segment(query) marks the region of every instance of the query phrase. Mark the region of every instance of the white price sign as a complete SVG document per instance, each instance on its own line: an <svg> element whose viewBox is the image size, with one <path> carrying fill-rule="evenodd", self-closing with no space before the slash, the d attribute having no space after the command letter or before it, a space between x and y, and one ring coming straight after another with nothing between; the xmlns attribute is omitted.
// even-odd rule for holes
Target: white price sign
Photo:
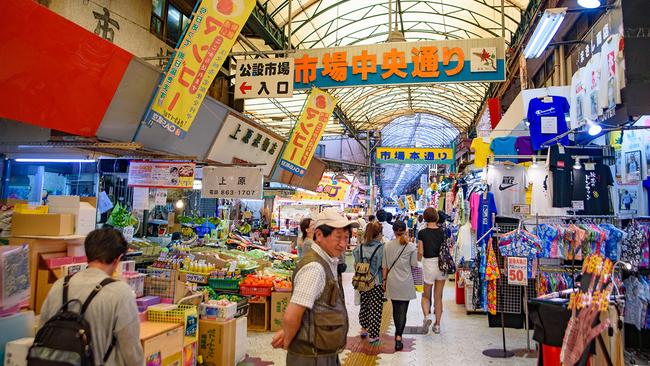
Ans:
<svg viewBox="0 0 650 366"><path fill-rule="evenodd" d="M527 281L528 277L527 266L527 258L523 257L507 257L507 265L508 285L515 285L526 286L528 285Z"/></svg>
<svg viewBox="0 0 650 366"><path fill-rule="evenodd" d="M572 208L578 210L583 210L585 209L584 202L585 201L579 200L575 201L572 201Z"/></svg>
<svg viewBox="0 0 650 366"><path fill-rule="evenodd" d="M261 168L241 167L203 167L202 198L229 198L252 199L261 199L263 187L263 174Z"/></svg>
<svg viewBox="0 0 650 366"><path fill-rule="evenodd" d="M122 232L124 237L127 242L131 242L133 238L134 234L134 228L133 226L123 227Z"/></svg>

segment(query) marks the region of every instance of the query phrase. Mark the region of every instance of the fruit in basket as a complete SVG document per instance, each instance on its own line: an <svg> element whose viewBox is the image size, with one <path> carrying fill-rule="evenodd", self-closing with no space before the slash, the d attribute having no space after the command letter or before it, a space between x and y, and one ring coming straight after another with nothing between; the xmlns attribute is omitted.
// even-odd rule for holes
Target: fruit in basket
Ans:
<svg viewBox="0 0 650 366"><path fill-rule="evenodd" d="M269 287L273 286L273 282L274 278L269 276L257 276L252 274L248 274L243 280L241 284L245 286L260 287Z"/></svg>
<svg viewBox="0 0 650 366"><path fill-rule="evenodd" d="M290 281L284 280L276 280L274 284L276 290L286 290L290 291L292 288L292 284Z"/></svg>

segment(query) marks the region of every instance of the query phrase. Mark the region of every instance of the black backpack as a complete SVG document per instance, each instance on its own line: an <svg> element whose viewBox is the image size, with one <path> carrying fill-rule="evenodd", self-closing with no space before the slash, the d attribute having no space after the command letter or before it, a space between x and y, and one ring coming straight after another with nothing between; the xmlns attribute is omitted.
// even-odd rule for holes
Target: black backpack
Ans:
<svg viewBox="0 0 650 366"><path fill-rule="evenodd" d="M43 325L36 335L34 343L30 348L27 358L27 366L95 366L92 339L91 326L84 317L85 312L93 299L101 290L105 286L117 280L108 277L95 287L83 304L78 299L68 300L69 281L72 275L65 277L63 285L63 304L59 311ZM114 336L101 364L106 364L116 341ZM76 303L81 307L79 312L69 310L69 305Z"/></svg>

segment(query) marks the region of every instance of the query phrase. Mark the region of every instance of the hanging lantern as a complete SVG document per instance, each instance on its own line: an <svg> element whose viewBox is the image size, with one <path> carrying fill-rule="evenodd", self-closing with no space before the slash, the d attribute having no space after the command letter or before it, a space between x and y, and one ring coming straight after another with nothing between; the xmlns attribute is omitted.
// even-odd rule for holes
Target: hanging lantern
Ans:
<svg viewBox="0 0 650 366"><path fill-rule="evenodd" d="M421 195L423 194L423 189L422 188L418 188L418 194Z"/></svg>

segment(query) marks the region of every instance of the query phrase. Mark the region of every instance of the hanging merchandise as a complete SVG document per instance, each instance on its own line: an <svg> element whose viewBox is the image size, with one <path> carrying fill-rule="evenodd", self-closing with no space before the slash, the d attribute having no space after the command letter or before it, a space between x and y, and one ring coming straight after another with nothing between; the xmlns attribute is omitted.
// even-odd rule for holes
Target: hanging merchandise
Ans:
<svg viewBox="0 0 650 366"><path fill-rule="evenodd" d="M521 136L516 138L515 147L517 155L530 156L534 154L532 146L532 141L530 136ZM531 160L530 158L520 158L518 162L527 162Z"/></svg>
<svg viewBox="0 0 650 366"><path fill-rule="evenodd" d="M601 82L601 76L600 53L595 53L585 67L586 73L582 75L586 80L586 87L588 107L586 111L586 120L596 121L603 113L599 103L599 93Z"/></svg>
<svg viewBox="0 0 650 366"><path fill-rule="evenodd" d="M500 277L500 273L499 268L494 250L492 243L492 238L489 239L487 246L487 260L485 276L485 280L487 283L487 309L490 314L496 315L497 311L497 281Z"/></svg>
<svg viewBox="0 0 650 366"><path fill-rule="evenodd" d="M495 195L491 192L485 192L479 195L480 199L479 202L478 211L477 238L481 241L479 242L483 244L487 242L487 238L483 238L492 228L494 224L493 217L498 213L497 206L495 200Z"/></svg>
<svg viewBox="0 0 650 366"><path fill-rule="evenodd" d="M470 213L470 217L471 227L474 231L478 231L479 214L480 198L480 193L472 192L469 197Z"/></svg>
<svg viewBox="0 0 650 366"><path fill-rule="evenodd" d="M608 223L601 224L585 223L577 224L541 224L536 227L534 231L541 240L541 252L540 257L547 258L559 258L569 260L579 260L593 253L605 256L615 262L618 258L618 252L625 234L625 233L613 225Z"/></svg>
<svg viewBox="0 0 650 366"><path fill-rule="evenodd" d="M572 205L577 211L576 213L580 215L607 215L611 213L611 200L609 194L609 187L614 185L614 181L612 175L610 167L600 163L584 163L580 169L573 169L573 188Z"/></svg>
<svg viewBox="0 0 650 366"><path fill-rule="evenodd" d="M491 190L494 194L497 209L500 215L511 215L513 212L513 205L526 204L526 175L524 167L520 166L502 165L497 165L488 169L487 182Z"/></svg>
<svg viewBox="0 0 650 366"><path fill-rule="evenodd" d="M517 136L505 136L503 137L498 137L494 138L490 144L490 148L493 152L495 156L495 161L508 161L508 158L500 158L497 156L504 155L513 156L518 154L516 147Z"/></svg>
<svg viewBox="0 0 650 366"><path fill-rule="evenodd" d="M602 149L584 148L567 147L559 145L554 145L549 148L549 154L548 162L549 168L552 174L552 181L553 207L572 207L572 191L566 187L571 187L575 160L573 155L599 157L603 155Z"/></svg>
<svg viewBox="0 0 650 366"><path fill-rule="evenodd" d="M547 96L540 98L534 98L529 102L527 118L528 118L531 138L534 152L540 150L542 144L568 131L565 115L569 113L570 107L566 98L559 96ZM569 140L567 136L560 138L560 143L564 145L569 145Z"/></svg>
<svg viewBox="0 0 650 366"><path fill-rule="evenodd" d="M475 168L484 168L487 164L487 159L489 155L491 155L490 143L485 141L482 137L474 138L469 149L475 152L474 163Z"/></svg>
<svg viewBox="0 0 650 366"><path fill-rule="evenodd" d="M454 203L454 195L452 191L448 190L445 195L445 213L450 217L451 217L453 213Z"/></svg>
<svg viewBox="0 0 650 366"><path fill-rule="evenodd" d="M623 46L623 39L618 33L610 35L604 42L601 47L601 58L600 62L601 72L601 84L599 92L599 106L603 109L615 108L617 104L621 104L621 90L625 85L625 80Z"/></svg>
<svg viewBox="0 0 650 366"><path fill-rule="evenodd" d="M531 204L530 213L533 215L540 215L561 216L566 215L566 210L562 208L554 208L552 204L552 179L547 165L535 164L528 168L527 173L527 181L529 185L532 185L531 198Z"/></svg>
<svg viewBox="0 0 650 366"><path fill-rule="evenodd" d="M518 229L501 235L499 242L499 250L502 257L524 257L528 259L527 264L527 278L534 278L536 275L536 260L540 257L541 249L541 241L537 236L523 229Z"/></svg>
<svg viewBox="0 0 650 366"><path fill-rule="evenodd" d="M650 250L649 246L650 234L650 224L646 223L640 223L635 221L625 228L625 234L621 244L621 253L620 260L631 264L633 271L637 271L640 268L648 268L650 265Z"/></svg>
<svg viewBox="0 0 650 366"><path fill-rule="evenodd" d="M574 74L572 78L570 91L571 93L570 126L573 130L587 123L586 122L586 111L588 107L587 101L586 84L586 79L583 75L587 72L584 67L578 69Z"/></svg>
<svg viewBox="0 0 650 366"><path fill-rule="evenodd" d="M558 292L573 288L575 283L574 284L573 276L567 273L545 272L542 271L538 276L537 289L537 295L542 296L551 293Z"/></svg>

